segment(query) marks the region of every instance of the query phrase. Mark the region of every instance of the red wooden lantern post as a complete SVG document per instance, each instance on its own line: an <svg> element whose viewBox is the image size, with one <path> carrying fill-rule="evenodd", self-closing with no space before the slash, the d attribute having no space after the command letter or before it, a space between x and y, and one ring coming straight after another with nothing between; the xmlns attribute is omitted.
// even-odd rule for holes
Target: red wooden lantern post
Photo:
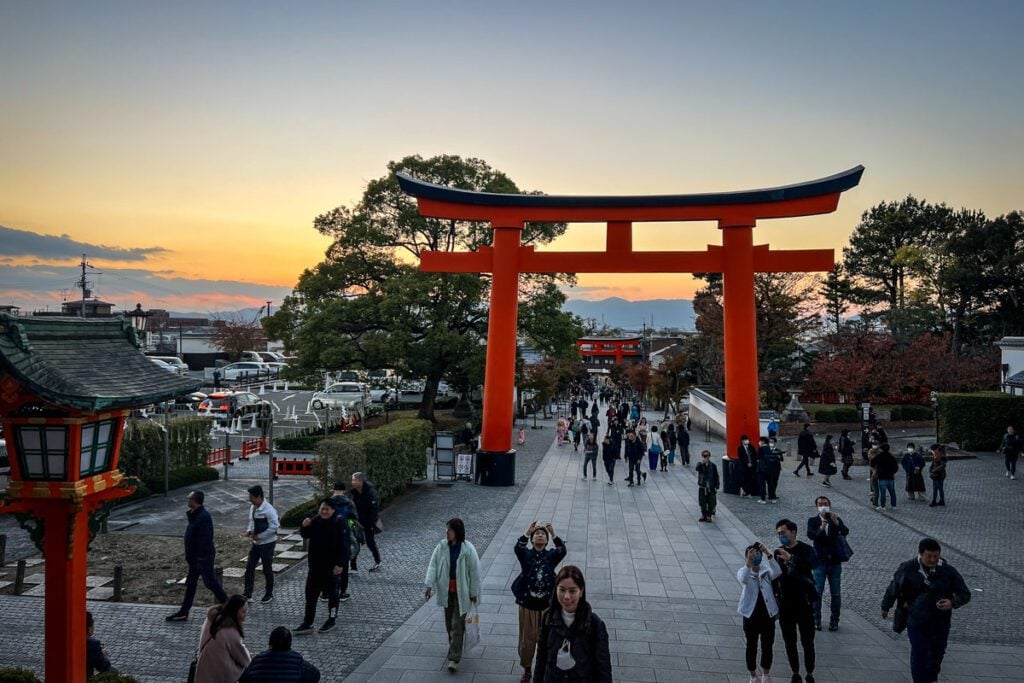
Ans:
<svg viewBox="0 0 1024 683"><path fill-rule="evenodd" d="M46 680L73 683L85 682L87 552L90 539L90 519L106 503L133 493L117 467L126 419L132 406L161 401L196 389L194 381L173 376L152 364L139 350L135 332L124 319L28 318L0 314L0 414L10 454L11 474L6 497L0 505L0 514L18 513L23 526L40 539L45 561L45 618Z"/></svg>
<svg viewBox="0 0 1024 683"><path fill-rule="evenodd" d="M481 448L479 455L482 485L514 485L514 452L511 448L519 273L600 273L713 272L723 273L724 338L727 450L730 458L741 434L759 434L759 407L754 272L808 272L832 270L833 250L770 250L767 245L753 245L753 230L758 220L826 214L836 210L841 193L859 184L864 168L860 166L821 180L768 189L692 195L624 196L591 197L495 194L460 190L421 181L402 173L396 174L403 191L417 198L420 214L428 217L489 222L495 234L492 245L473 252L423 252L420 269L429 272L492 273ZM635 252L632 246L632 223L661 221L716 221L723 234L722 245L695 252ZM519 233L527 222L606 222L606 250L602 252L536 252L532 246L520 246Z"/></svg>

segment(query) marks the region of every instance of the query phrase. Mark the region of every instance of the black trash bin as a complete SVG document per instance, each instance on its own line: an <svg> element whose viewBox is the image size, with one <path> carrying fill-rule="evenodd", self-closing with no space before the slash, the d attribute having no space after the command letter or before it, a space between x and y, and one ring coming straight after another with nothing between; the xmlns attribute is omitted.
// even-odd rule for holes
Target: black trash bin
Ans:
<svg viewBox="0 0 1024 683"><path fill-rule="evenodd" d="M477 463L480 486L515 486L515 464L516 450L511 450L504 452L490 452L477 450Z"/></svg>
<svg viewBox="0 0 1024 683"><path fill-rule="evenodd" d="M739 495L744 477L744 472L738 460L731 459L727 456L723 456L721 465L723 492L727 494Z"/></svg>

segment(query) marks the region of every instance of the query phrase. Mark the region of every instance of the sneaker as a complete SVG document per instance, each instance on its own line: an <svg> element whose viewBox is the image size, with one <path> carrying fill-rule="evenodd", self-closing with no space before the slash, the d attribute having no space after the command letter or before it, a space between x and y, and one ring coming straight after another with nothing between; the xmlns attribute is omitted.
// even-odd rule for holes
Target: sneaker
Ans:
<svg viewBox="0 0 1024 683"><path fill-rule="evenodd" d="M800 477L801 476L799 472L798 471L794 471L793 474L798 477Z"/></svg>
<svg viewBox="0 0 1024 683"><path fill-rule="evenodd" d="M252 593L247 592L242 594L244 598L245 598L247 602L252 602L253 598Z"/></svg>
<svg viewBox="0 0 1024 683"><path fill-rule="evenodd" d="M822 485L827 487L831 487L833 485L828 481L824 481L823 480Z"/></svg>
<svg viewBox="0 0 1024 683"><path fill-rule="evenodd" d="M261 602L261 603L266 604L271 602L274 600L274 596L272 594L268 593L262 597Z"/></svg>
<svg viewBox="0 0 1024 683"><path fill-rule="evenodd" d="M632 487L635 485L631 482L629 482L627 487Z"/></svg>
<svg viewBox="0 0 1024 683"><path fill-rule="evenodd" d="M711 521L711 519L707 517L702 517L698 520L699 522L710 523Z"/></svg>
<svg viewBox="0 0 1024 683"><path fill-rule="evenodd" d="M451 660L449 660L447 664L447 670L450 672L456 672L458 668L458 662Z"/></svg>
<svg viewBox="0 0 1024 683"><path fill-rule="evenodd" d="M319 597L320 601L326 601L328 600L328 596L326 592L323 592Z"/></svg>
<svg viewBox="0 0 1024 683"><path fill-rule="evenodd" d="M1010 473L1011 472L1007 471L1004 476L1007 478L1011 477L1010 476Z"/></svg>
<svg viewBox="0 0 1024 683"><path fill-rule="evenodd" d="M839 630L839 623L838 619L831 619L828 629L831 632L835 632Z"/></svg>
<svg viewBox="0 0 1024 683"><path fill-rule="evenodd" d="M758 499L757 503L758 502L760 504L766 504L766 500L762 499Z"/></svg>
<svg viewBox="0 0 1024 683"><path fill-rule="evenodd" d="M643 471L642 476L643 481L646 481L647 477L647 473Z"/></svg>
<svg viewBox="0 0 1024 683"><path fill-rule="evenodd" d="M751 673L749 679L749 683L761 683L761 674L754 672L756 673Z"/></svg>
<svg viewBox="0 0 1024 683"><path fill-rule="evenodd" d="M768 672L763 672L762 674L761 683L772 683L772 679L770 673Z"/></svg>
<svg viewBox="0 0 1024 683"><path fill-rule="evenodd" d="M321 633L325 633L335 628L336 624L336 618L331 617L326 620L318 630Z"/></svg>
<svg viewBox="0 0 1024 683"><path fill-rule="evenodd" d="M372 566L369 569L370 572L374 572L379 570L381 566L381 562L378 561Z"/></svg>
<svg viewBox="0 0 1024 683"><path fill-rule="evenodd" d="M347 601L351 598L350 594L346 592L346 593L341 594L339 597L339 602L343 602Z"/></svg>
<svg viewBox="0 0 1024 683"><path fill-rule="evenodd" d="M773 504L777 504L778 502L778 498L772 498L768 500L770 501L769 502Z"/></svg>
<svg viewBox="0 0 1024 683"><path fill-rule="evenodd" d="M293 635L305 635L313 633L314 630L312 624L304 623L292 631Z"/></svg>
<svg viewBox="0 0 1024 683"><path fill-rule="evenodd" d="M587 478L584 474L582 477L582 480L587 481Z"/></svg>
<svg viewBox="0 0 1024 683"><path fill-rule="evenodd" d="M1015 475L1011 475L1010 478L1011 480L1015 480Z"/></svg>
<svg viewBox="0 0 1024 683"><path fill-rule="evenodd" d="M610 486L614 486L613 481L609 481L608 484Z"/></svg>
<svg viewBox="0 0 1024 683"><path fill-rule="evenodd" d="M165 617L165 621L170 622L186 621L188 618L188 614L179 611Z"/></svg>

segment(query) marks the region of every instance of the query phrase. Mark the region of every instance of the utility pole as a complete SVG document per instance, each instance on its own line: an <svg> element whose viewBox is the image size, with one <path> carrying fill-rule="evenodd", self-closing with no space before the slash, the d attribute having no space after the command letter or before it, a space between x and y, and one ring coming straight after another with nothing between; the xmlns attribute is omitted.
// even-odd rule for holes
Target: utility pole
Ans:
<svg viewBox="0 0 1024 683"><path fill-rule="evenodd" d="M88 264L86 254L83 254L81 264L80 262L81 274L80 278L75 285L81 289L81 306L80 317L86 318L86 301L91 293L88 287L89 283L87 280L87 269L95 269L92 265Z"/></svg>

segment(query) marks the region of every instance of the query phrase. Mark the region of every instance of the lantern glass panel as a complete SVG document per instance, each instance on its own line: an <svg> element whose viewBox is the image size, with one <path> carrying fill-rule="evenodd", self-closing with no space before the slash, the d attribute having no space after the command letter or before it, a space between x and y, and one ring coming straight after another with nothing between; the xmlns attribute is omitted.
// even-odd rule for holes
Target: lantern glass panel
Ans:
<svg viewBox="0 0 1024 683"><path fill-rule="evenodd" d="M18 449L24 478L31 480L52 480L65 481L67 456L66 445L66 426L49 426L21 425L17 427Z"/></svg>
<svg viewBox="0 0 1024 683"><path fill-rule="evenodd" d="M84 425L82 430L80 468L80 476L84 477L104 472L109 469L109 456L111 452L115 424L113 420L105 420L98 423Z"/></svg>

